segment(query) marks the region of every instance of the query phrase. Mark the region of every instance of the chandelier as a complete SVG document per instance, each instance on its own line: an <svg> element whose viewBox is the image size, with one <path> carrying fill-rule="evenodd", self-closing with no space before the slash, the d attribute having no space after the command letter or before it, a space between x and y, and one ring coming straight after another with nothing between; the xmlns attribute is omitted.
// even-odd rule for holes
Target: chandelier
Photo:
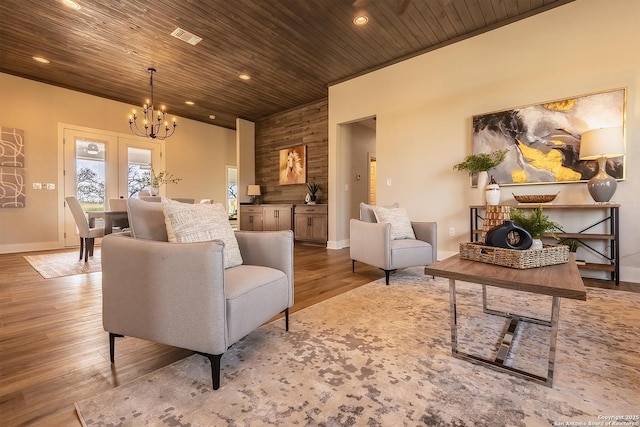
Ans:
<svg viewBox="0 0 640 427"><path fill-rule="evenodd" d="M129 123L132 133L146 138L153 139L163 140L172 136L177 126L174 118L171 127L166 120L166 116L165 105L161 106L160 110L154 110L154 100L153 75L156 71L155 68L147 68L150 75L150 84L151 98L144 104L142 112L143 117L143 129L138 126L136 110L129 116ZM159 134L164 131L163 135Z"/></svg>

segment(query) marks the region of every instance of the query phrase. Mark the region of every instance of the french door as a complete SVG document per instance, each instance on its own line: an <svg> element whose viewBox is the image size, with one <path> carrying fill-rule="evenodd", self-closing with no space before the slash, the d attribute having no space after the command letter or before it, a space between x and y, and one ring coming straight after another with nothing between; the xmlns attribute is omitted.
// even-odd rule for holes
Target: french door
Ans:
<svg viewBox="0 0 640 427"><path fill-rule="evenodd" d="M99 211L108 209L108 200L112 198L127 198L135 195L146 186L147 179L154 164L157 171L163 169L161 155L162 143L139 138L128 138L110 133L84 129L64 128L64 196L77 196L85 211L93 210ZM75 222L69 210L65 207L64 216L64 246L78 246L79 240Z"/></svg>

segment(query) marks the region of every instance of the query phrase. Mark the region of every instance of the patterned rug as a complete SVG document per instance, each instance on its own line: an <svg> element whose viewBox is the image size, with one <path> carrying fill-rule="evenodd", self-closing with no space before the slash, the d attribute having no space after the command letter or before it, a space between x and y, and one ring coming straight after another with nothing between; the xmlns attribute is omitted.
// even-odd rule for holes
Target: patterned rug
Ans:
<svg viewBox="0 0 640 427"><path fill-rule="evenodd" d="M419 269L408 269L393 275L390 287L379 280L292 314L290 331L285 333L282 319L263 326L233 346L222 358L221 389L212 391L209 362L197 354L75 405L84 426L127 426L150 425L189 426L469 426L542 426L603 421L599 417L615 415L635 415L640 414L640 294L589 288L587 302L562 299L554 382L551 388L451 357L448 284L446 280L426 278ZM501 335L508 323L505 318L482 314L480 286L457 283L460 349L480 355L495 355ZM549 328L528 324L516 332L513 366L547 372ZM489 307L499 309L515 308L525 314L549 318L551 298L489 288Z"/></svg>
<svg viewBox="0 0 640 427"><path fill-rule="evenodd" d="M23 256L41 276L46 279L58 277L97 272L101 271L101 257L100 250L97 246L94 250L94 256L89 258L87 264L84 260L79 260L79 249L69 252L64 252L36 255Z"/></svg>

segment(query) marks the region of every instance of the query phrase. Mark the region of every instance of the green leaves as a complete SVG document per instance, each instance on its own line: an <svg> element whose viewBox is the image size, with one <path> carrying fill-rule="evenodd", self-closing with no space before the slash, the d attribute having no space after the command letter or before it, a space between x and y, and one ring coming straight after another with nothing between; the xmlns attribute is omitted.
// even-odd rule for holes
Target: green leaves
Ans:
<svg viewBox="0 0 640 427"><path fill-rule="evenodd" d="M503 162L509 150L505 150L495 151L491 153L484 153L467 156L464 161L453 166L453 170L466 171L470 173L477 173L483 171L487 171L497 166Z"/></svg>
<svg viewBox="0 0 640 427"><path fill-rule="evenodd" d="M182 179L176 177L172 174L163 170L156 175L152 169L151 177L150 186L158 188L164 184L173 183L177 183Z"/></svg>
<svg viewBox="0 0 640 427"><path fill-rule="evenodd" d="M549 220L548 216L544 214L541 206L538 206L528 215L522 211L514 208L512 208L510 212L511 220L517 225L528 231L534 239L540 239L544 233L551 232L560 229L560 225L555 222Z"/></svg>
<svg viewBox="0 0 640 427"><path fill-rule="evenodd" d="M320 189L320 184L313 182L307 184L307 187L311 196L314 196Z"/></svg>

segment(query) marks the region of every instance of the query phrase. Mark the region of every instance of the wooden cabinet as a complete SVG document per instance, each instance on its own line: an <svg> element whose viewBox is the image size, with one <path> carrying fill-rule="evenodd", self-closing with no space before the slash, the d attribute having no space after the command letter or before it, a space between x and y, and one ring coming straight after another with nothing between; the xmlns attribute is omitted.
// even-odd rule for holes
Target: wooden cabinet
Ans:
<svg viewBox="0 0 640 427"><path fill-rule="evenodd" d="M263 231L263 208L259 205L241 205L240 208L239 218L240 222L240 230L247 231Z"/></svg>
<svg viewBox="0 0 640 427"><path fill-rule="evenodd" d="M293 205L262 205L263 229L265 231L292 230L292 217Z"/></svg>
<svg viewBox="0 0 640 427"><path fill-rule="evenodd" d="M328 212L327 205L303 205L295 207L295 240L326 244L328 232L328 222L327 218Z"/></svg>
<svg viewBox="0 0 640 427"><path fill-rule="evenodd" d="M620 280L619 219L619 204L609 203L607 204L556 204L542 205L543 212L549 215L551 220L556 220L552 217L554 212L560 213L565 212L570 215L577 213L584 214L588 212L593 212L593 218L590 223L575 227L572 220L566 218L560 222L561 230L553 235L544 235L548 238L552 238L556 241L563 239L572 239L577 241L587 253L593 254L600 258L603 262L589 262L578 264L579 269L608 272L611 280L618 284ZM482 212L486 211L486 206L470 206L470 233L471 241L478 241L481 235L480 222L484 220ZM539 205L517 205L512 208L532 210ZM600 246L592 242L601 242ZM600 247L603 243L604 250Z"/></svg>
<svg viewBox="0 0 640 427"><path fill-rule="evenodd" d="M293 205L240 205L240 230L251 231L267 231L292 230L292 217Z"/></svg>

